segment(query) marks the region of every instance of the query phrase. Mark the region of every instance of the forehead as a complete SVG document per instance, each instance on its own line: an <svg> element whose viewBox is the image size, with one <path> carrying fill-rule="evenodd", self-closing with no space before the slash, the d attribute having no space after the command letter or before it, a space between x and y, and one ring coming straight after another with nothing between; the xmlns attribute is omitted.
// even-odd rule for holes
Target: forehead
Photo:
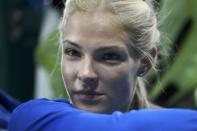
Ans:
<svg viewBox="0 0 197 131"><path fill-rule="evenodd" d="M68 27L72 27L72 29L76 29L76 28L81 30L83 29L91 31L101 31L99 32L105 31L110 32L114 32L118 30L120 31L120 24L119 20L117 16L112 14L112 13L105 11L98 11L94 12L74 12L70 17L67 22L65 29L67 30L71 29ZM91 26L94 26L92 29Z"/></svg>
<svg viewBox="0 0 197 131"><path fill-rule="evenodd" d="M74 12L70 17L67 22L66 27L64 27L64 40L67 39L73 41L77 43L91 43L98 44L104 42L106 46L107 43L111 44L114 43L124 43L123 41L125 40L126 36L126 34L120 25L119 20L116 16L109 12L96 12L92 13L86 12ZM118 46L126 46L124 45L118 44L120 45Z"/></svg>

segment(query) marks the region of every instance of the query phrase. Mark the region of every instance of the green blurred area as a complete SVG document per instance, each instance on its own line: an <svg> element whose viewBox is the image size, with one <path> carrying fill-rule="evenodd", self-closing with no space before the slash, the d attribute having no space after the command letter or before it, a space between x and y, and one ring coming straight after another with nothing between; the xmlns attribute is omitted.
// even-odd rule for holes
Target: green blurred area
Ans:
<svg viewBox="0 0 197 131"><path fill-rule="evenodd" d="M170 106L179 106L192 107L196 107L196 99L195 94L197 87L197 50L196 52L197 46L196 42L197 32L197 0L163 0L161 6L162 4L161 11L161 18L165 18L162 24L161 32L164 32L171 41L171 46L178 49L175 58L171 62L169 67L162 76L159 82L156 82L151 91L150 96L152 100L157 101L160 97L162 93L166 94L166 99L163 105ZM168 92L165 91L170 89L165 88L173 88L169 93L172 96L168 96ZM165 42L161 44L167 45ZM170 54L174 52L170 52L169 56Z"/></svg>
<svg viewBox="0 0 197 131"><path fill-rule="evenodd" d="M160 21L161 39L161 48L160 46L161 54L159 55L158 72L156 73L150 73L147 78L150 82L149 84L150 88L148 88L150 99L158 104L168 107L182 107L197 108L197 50L196 38L197 36L197 0L161 0L159 16ZM60 72L60 52L58 39L59 35L57 30L50 34L47 40L43 41L39 46L35 54L36 56L36 61L41 65L49 72L51 80L54 93L54 97L66 97L65 91L62 80Z"/></svg>
<svg viewBox="0 0 197 131"><path fill-rule="evenodd" d="M67 97L66 93L62 79L61 75L60 66L61 51L59 43L59 35L58 30L55 30L55 31L51 33L47 39L41 42L37 48L36 52L35 53L35 58L37 62L38 63L42 66L48 71L53 90L54 97Z"/></svg>

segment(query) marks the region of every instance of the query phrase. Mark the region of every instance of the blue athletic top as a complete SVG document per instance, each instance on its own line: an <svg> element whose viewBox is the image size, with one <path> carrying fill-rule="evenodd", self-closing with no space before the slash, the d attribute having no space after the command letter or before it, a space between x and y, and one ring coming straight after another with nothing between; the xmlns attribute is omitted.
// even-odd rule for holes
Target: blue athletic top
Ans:
<svg viewBox="0 0 197 131"><path fill-rule="evenodd" d="M58 101L43 99L38 99L36 100L32 100L19 106L13 113L9 122L9 131L197 131L197 111L184 109L150 109L132 110L128 112L124 113L119 112L115 112L112 114L103 114L93 113L77 109L70 104L65 100L58 100Z"/></svg>

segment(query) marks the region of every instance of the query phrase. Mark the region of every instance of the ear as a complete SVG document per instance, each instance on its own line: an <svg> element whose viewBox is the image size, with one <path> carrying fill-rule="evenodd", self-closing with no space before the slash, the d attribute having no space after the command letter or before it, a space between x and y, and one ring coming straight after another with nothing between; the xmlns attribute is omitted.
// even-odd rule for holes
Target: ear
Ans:
<svg viewBox="0 0 197 131"><path fill-rule="evenodd" d="M151 57L152 55L153 61L152 62L147 58L149 57L144 57L141 59L141 63L139 68L138 71L138 76L141 77L142 77L147 74L147 72L151 69L153 65L155 65L157 58L157 49L156 48L152 48L150 51Z"/></svg>

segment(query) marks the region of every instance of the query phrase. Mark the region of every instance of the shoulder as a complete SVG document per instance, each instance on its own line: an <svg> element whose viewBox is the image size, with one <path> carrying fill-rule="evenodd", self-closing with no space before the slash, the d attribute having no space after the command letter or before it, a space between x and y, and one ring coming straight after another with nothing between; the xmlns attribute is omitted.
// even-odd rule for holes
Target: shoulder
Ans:
<svg viewBox="0 0 197 131"><path fill-rule="evenodd" d="M176 131L174 130L181 131L190 131L197 130L197 112L196 110L186 109L180 109L176 108L172 109L158 109L140 110L136 116L140 118L142 118L137 122L144 125L145 126L149 126L150 129L156 130L166 131L164 130L172 131ZM145 121L141 120L143 119L147 121ZM150 124L153 123L155 124Z"/></svg>
<svg viewBox="0 0 197 131"><path fill-rule="evenodd" d="M20 113L20 115L26 115L31 114L31 115L36 113L37 114L43 114L43 113L45 114L52 111L57 111L57 110L59 111L63 109L68 109L72 108L72 105L67 101L62 99L60 100L51 100L43 98L44 99L34 99L24 103L20 105L16 108L12 114L12 116L16 115ZM68 108L65 108L66 107Z"/></svg>
<svg viewBox="0 0 197 131"><path fill-rule="evenodd" d="M99 131L105 130L112 131L123 131L121 130L128 131L159 131L157 130L164 131L176 131L174 130L183 131L197 130L197 111L193 110L179 109L153 109L133 110L126 113L115 112L111 115L103 114L92 113L74 108L74 107L65 100L57 100L39 99L35 99L37 100L32 100L23 104L16 108L12 115L9 124L9 131L33 131L37 130L42 131L48 131L52 130L59 131L66 129L70 131L84 131L88 130Z"/></svg>
<svg viewBox="0 0 197 131"><path fill-rule="evenodd" d="M92 130L94 131L107 130L111 128L114 129L113 127L109 126L108 127L109 121L112 125L111 116L112 115L108 115L92 113L74 108L71 104L64 100L57 100L39 99L35 99L37 100L32 100L25 103L16 108L12 114L11 117L9 124L9 131L33 131L37 130L42 131L52 131L50 130L61 131L67 129L70 131L81 131Z"/></svg>
<svg viewBox="0 0 197 131"><path fill-rule="evenodd" d="M61 114L66 111L68 111L67 112L73 108L66 100L57 100L39 99L34 99L20 105L14 110L11 116L9 123L9 130L12 131L21 131L26 130L30 131L34 129L37 130L44 127L46 123L47 123L55 119L56 118L61 117L60 113Z"/></svg>

